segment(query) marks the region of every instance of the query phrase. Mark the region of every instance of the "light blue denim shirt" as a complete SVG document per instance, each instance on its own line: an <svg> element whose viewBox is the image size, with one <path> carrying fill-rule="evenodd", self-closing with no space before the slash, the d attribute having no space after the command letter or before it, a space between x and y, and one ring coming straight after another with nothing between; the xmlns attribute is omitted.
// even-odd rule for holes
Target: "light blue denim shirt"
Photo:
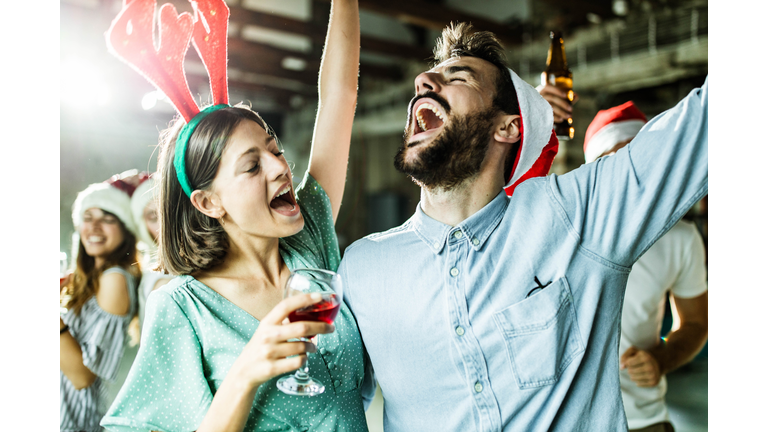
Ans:
<svg viewBox="0 0 768 432"><path fill-rule="evenodd" d="M509 198L502 192L478 212L454 228L428 217L420 208L404 225L357 241L347 249L339 270L345 284L345 299L356 318L370 360L367 397L373 396L371 365L384 397L384 427L386 431L619 431L627 428L620 392L618 352L623 295L632 264L708 191L707 82L675 107L650 121L630 144L614 156L600 159L561 176L552 175L525 181Z"/></svg>

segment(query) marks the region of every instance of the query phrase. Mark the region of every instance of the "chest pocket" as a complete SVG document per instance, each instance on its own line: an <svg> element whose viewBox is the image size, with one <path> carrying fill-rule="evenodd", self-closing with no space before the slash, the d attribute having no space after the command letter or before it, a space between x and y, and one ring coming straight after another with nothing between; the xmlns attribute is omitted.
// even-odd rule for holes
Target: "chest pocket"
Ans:
<svg viewBox="0 0 768 432"><path fill-rule="evenodd" d="M554 384L559 378L564 369L580 354L584 353L584 348L579 331L571 294L565 278L560 278L545 288L537 291L529 297L494 314L494 319L504 339L508 354L519 388L523 389L534 388Z"/></svg>

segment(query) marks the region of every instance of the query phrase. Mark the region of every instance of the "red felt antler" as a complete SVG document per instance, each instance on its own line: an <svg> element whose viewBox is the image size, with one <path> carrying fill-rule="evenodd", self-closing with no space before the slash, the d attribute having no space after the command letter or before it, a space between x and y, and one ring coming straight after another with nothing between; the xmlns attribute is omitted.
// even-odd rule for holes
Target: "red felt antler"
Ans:
<svg viewBox="0 0 768 432"><path fill-rule="evenodd" d="M125 0L122 10L112 23L107 33L107 43L112 53L135 69L168 97L176 109L188 122L200 111L191 94L184 74L183 61L193 32L194 22L193 17L188 13L178 14L174 6L170 4L163 5L160 10L159 25L160 29L159 46L156 50L153 41L153 16L156 4L155 0Z"/></svg>
<svg viewBox="0 0 768 432"><path fill-rule="evenodd" d="M199 0L192 2L197 18L193 32L193 44L204 64L209 75L213 101L213 105L228 104L227 71L227 37L228 19L230 11L224 0Z"/></svg>

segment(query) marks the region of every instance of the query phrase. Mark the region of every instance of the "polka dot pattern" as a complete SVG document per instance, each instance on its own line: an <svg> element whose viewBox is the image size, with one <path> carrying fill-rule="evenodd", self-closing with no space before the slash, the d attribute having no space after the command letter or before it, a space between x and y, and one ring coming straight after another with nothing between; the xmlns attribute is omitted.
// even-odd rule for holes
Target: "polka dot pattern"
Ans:
<svg viewBox="0 0 768 432"><path fill-rule="evenodd" d="M156 291L149 297L140 350L124 385L102 423L110 431L196 431L211 404L213 397L235 360L258 327L258 320L191 276L180 276ZM277 377L259 387L244 431L367 431L367 426L360 392L363 376L363 356L362 345L354 317L344 303L335 321L336 331L332 334L319 336L317 353L309 355L309 374L326 385L326 392L314 397L287 396L276 388ZM340 258L329 199L318 183L308 173L297 191L297 197L305 222L305 228L294 236L280 240L280 253L290 269L310 267L337 270Z"/></svg>

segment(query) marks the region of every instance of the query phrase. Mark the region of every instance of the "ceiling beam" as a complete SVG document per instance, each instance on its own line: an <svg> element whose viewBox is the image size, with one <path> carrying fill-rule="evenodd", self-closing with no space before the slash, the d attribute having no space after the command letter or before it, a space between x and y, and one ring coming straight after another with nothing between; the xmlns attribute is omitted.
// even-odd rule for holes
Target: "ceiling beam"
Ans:
<svg viewBox="0 0 768 432"><path fill-rule="evenodd" d="M614 17L611 4L610 2L595 0L544 0L544 2L561 9L566 12L583 15L580 17L575 17L575 21L583 21L584 16L588 13L593 13L603 18L609 18Z"/></svg>
<svg viewBox="0 0 768 432"><path fill-rule="evenodd" d="M325 40L328 25L320 26L307 22L260 12L236 6L230 6L230 22L240 25L252 25L285 32L299 34L309 37L313 42L323 44ZM418 46L383 40L368 36L361 36L361 49L377 53L391 55L398 57L419 60L423 60L432 54L429 50Z"/></svg>
<svg viewBox="0 0 768 432"><path fill-rule="evenodd" d="M500 39L509 44L518 44L522 42L522 35L505 25L483 18L445 7L445 6L427 2L423 0L389 0L385 2L378 0L359 0L359 8L368 10L393 17L401 21L423 27L440 30L452 22L471 22L476 30L488 31L492 32Z"/></svg>
<svg viewBox="0 0 768 432"><path fill-rule="evenodd" d="M317 86L317 75L320 65L320 59L304 53L282 49L263 44L232 38L228 39L228 49L231 57L252 59L254 63L268 63L272 65L282 65L283 59L291 57L306 61L305 71L300 71L301 76L296 75L297 71L281 69L303 79L309 79L309 73L314 77L311 82L307 81L301 81L312 86ZM398 80L403 77L399 67L395 66L366 64L360 64L360 74L372 77L390 80ZM265 66L264 68L274 71L274 67ZM262 73L273 75L275 74L264 71Z"/></svg>

